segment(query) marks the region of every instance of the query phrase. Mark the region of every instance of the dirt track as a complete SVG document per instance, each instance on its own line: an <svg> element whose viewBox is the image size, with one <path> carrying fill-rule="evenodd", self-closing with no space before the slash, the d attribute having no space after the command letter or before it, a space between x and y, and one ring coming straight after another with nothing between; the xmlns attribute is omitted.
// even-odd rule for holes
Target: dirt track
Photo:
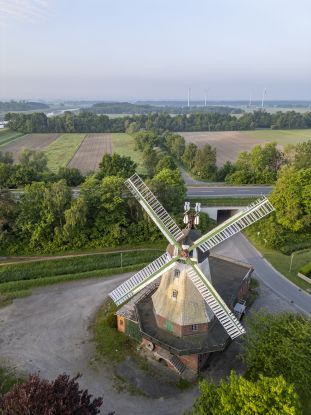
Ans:
<svg viewBox="0 0 311 415"><path fill-rule="evenodd" d="M255 145L259 144L263 145L267 143L265 140L257 139L247 135L245 132L231 131L223 131L219 132L184 132L180 133L188 143L193 143L200 147L201 147L205 144L210 144L211 146L216 148L217 156L217 165L222 166L227 161L235 162L239 153L243 151L250 151Z"/></svg>
<svg viewBox="0 0 311 415"><path fill-rule="evenodd" d="M102 158L104 154L112 154L112 135L108 133L106 134L97 134L88 134L83 141L79 147L77 151L67 166L73 168L77 168L84 174L92 171L96 171Z"/></svg>
<svg viewBox="0 0 311 415"><path fill-rule="evenodd" d="M1 152L8 152L12 153L15 161L17 161L19 155L21 151L25 148L32 150L40 151L42 150L58 138L60 134L56 133L48 133L44 134L28 134L24 136L20 139L15 140L1 147Z"/></svg>

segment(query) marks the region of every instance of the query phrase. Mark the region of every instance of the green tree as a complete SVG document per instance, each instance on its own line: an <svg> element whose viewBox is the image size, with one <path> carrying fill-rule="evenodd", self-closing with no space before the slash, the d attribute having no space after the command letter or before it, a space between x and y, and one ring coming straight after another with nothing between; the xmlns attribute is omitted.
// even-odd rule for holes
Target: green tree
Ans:
<svg viewBox="0 0 311 415"><path fill-rule="evenodd" d="M295 168L298 169L306 169L311 168L311 140L308 140L308 141L300 143L295 146L295 154L293 163Z"/></svg>
<svg viewBox="0 0 311 415"><path fill-rule="evenodd" d="M185 148L184 155L183 153L182 159L183 163L191 170L193 169L195 163L195 159L198 148L195 144L191 143L188 143Z"/></svg>
<svg viewBox="0 0 311 415"><path fill-rule="evenodd" d="M150 182L150 186L152 190L158 197L168 211L174 213L179 213L182 211L185 197L186 193L186 187L179 171L180 170L176 170L162 169Z"/></svg>
<svg viewBox="0 0 311 415"><path fill-rule="evenodd" d="M193 169L192 170L197 176L204 179L215 180L216 178L216 173L217 169L216 164L216 149L214 149L208 144L206 144L202 147L197 150Z"/></svg>
<svg viewBox="0 0 311 415"><path fill-rule="evenodd" d="M146 147L143 152L143 154L142 156L144 165L150 177L154 177L153 176L156 170L156 168L158 161L158 155L156 151L152 148L150 147Z"/></svg>
<svg viewBox="0 0 311 415"><path fill-rule="evenodd" d="M130 157L125 156L121 156L115 153L113 155L107 154L104 155L99 165L99 171L97 174L97 178L101 179L107 176L119 176L125 178L127 178L134 174L137 166L131 159Z"/></svg>
<svg viewBox="0 0 311 415"><path fill-rule="evenodd" d="M311 231L311 168L307 169L297 170L291 166L287 166L282 169L270 199L276 210L276 216L277 222L287 229L295 232L304 230L306 232Z"/></svg>
<svg viewBox="0 0 311 415"><path fill-rule="evenodd" d="M60 167L58 171L57 176L59 180L64 179L66 182L68 186L77 186L81 184L83 182L84 178L79 169L76 168Z"/></svg>
<svg viewBox="0 0 311 415"><path fill-rule="evenodd" d="M177 168L173 158L172 157L168 155L164 155L159 158L156 167L156 173L164 169L168 169L173 170Z"/></svg>
<svg viewBox="0 0 311 415"><path fill-rule="evenodd" d="M84 198L80 196L72 202L71 207L64 212L64 223L62 235L62 239L67 242L68 245L78 248L82 247L88 244L88 240L89 234L86 226L88 218L88 208L87 203Z"/></svg>
<svg viewBox="0 0 311 415"><path fill-rule="evenodd" d="M13 157L12 153L8 152L4 152L6 153L0 151L0 163L11 164L13 164Z"/></svg>
<svg viewBox="0 0 311 415"><path fill-rule="evenodd" d="M47 169L47 156L42 152L38 152L34 150L25 149L23 149L19 156L19 162L21 166L33 169L37 174L42 172Z"/></svg>
<svg viewBox="0 0 311 415"><path fill-rule="evenodd" d="M81 188L81 196L84 198L87 205L88 213L87 228L89 229L90 239L94 246L115 246L126 240L127 234L127 210L126 202L123 196L124 184L124 178L116 176L108 176L101 180L91 176L85 182Z"/></svg>
<svg viewBox="0 0 311 415"><path fill-rule="evenodd" d="M241 376L238 376L232 371L228 380L221 380L219 386L212 382L201 381L199 385L200 389L200 395L195 402L191 415L232 415L236 414L251 415L300 415L301 411L298 396L292 385L286 383L282 376L276 377L265 377L261 375L255 382L250 381Z"/></svg>
<svg viewBox="0 0 311 415"><path fill-rule="evenodd" d="M6 191L1 191L0 194L0 247L2 248L7 247L10 243L14 243L14 235L16 228L16 223L15 225L17 214L17 204L12 197L10 192Z"/></svg>
<svg viewBox="0 0 311 415"><path fill-rule="evenodd" d="M254 314L248 321L248 329L243 343L244 351L242 357L247 366L247 375L249 379L256 380L259 374L266 376L283 376L286 381L294 385L299 395L310 399L311 395L311 381L310 372L311 350L311 320L301 315L292 313L274 314L264 312Z"/></svg>

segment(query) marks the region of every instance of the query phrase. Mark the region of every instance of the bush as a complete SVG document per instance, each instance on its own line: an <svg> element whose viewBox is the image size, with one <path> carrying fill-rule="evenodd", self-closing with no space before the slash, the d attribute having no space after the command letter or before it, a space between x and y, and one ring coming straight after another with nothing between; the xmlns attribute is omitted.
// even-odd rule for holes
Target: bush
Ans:
<svg viewBox="0 0 311 415"><path fill-rule="evenodd" d="M299 269L299 272L304 275L311 278L311 262L309 263L308 263Z"/></svg>
<svg viewBox="0 0 311 415"><path fill-rule="evenodd" d="M74 415L72 414L94 415L98 414L103 401L101 397L92 400L92 395L88 394L88 390L80 390L77 380L81 375L78 375L72 378L65 374L60 375L53 381L49 381L44 379L40 379L38 374L34 374L29 376L28 380L24 383L14 385L10 391L0 397L0 412L6 415L23 415L27 414L36 415Z"/></svg>

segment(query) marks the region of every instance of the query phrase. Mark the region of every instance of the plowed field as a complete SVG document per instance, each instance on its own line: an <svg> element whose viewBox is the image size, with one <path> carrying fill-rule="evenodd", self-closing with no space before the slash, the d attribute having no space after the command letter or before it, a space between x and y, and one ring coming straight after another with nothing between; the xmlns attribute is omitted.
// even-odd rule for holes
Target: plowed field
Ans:
<svg viewBox="0 0 311 415"><path fill-rule="evenodd" d="M247 135L245 132L229 131L221 132L185 132L181 133L187 142L193 143L200 147L201 147L205 144L209 144L216 149L217 159L217 165L222 166L227 161L235 162L239 153L243 151L250 151L255 145L260 144L264 145L267 141L263 139L257 139Z"/></svg>
<svg viewBox="0 0 311 415"><path fill-rule="evenodd" d="M87 135L70 161L68 167L74 168L78 168L84 174L92 171L96 171L102 158L104 154L112 154L112 134L108 133L104 133L100 134L92 133Z"/></svg>
<svg viewBox="0 0 311 415"><path fill-rule="evenodd" d="M50 144L55 141L60 134L55 133L51 133L43 134L28 134L20 138L0 147L2 152L12 152L13 156L16 162L21 151L25 148L32 150L41 151Z"/></svg>
<svg viewBox="0 0 311 415"><path fill-rule="evenodd" d="M235 162L239 153L243 151L249 151L257 144L263 145L269 142L276 141L281 150L285 144L294 144L311 139L311 129L291 130L277 130L261 129L263 130L245 131L231 131L209 132L185 132L179 133L185 138L186 142L191 142L201 147L205 144L209 144L217 150L217 165L221 166L228 160L232 162Z"/></svg>

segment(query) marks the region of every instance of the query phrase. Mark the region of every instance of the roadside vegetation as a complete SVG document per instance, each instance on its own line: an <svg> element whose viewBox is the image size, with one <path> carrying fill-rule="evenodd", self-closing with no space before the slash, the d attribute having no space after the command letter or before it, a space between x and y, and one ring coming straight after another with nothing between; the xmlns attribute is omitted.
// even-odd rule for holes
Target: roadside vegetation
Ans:
<svg viewBox="0 0 311 415"><path fill-rule="evenodd" d="M31 294L31 289L35 287L49 285L61 282L77 280L89 278L99 278L113 275L124 272L134 271L141 268L152 261L164 251L156 250L135 251L131 251L119 253L108 253L68 258L16 264L12 265L2 265L0 268L0 304L5 305L13 299L26 296Z"/></svg>

